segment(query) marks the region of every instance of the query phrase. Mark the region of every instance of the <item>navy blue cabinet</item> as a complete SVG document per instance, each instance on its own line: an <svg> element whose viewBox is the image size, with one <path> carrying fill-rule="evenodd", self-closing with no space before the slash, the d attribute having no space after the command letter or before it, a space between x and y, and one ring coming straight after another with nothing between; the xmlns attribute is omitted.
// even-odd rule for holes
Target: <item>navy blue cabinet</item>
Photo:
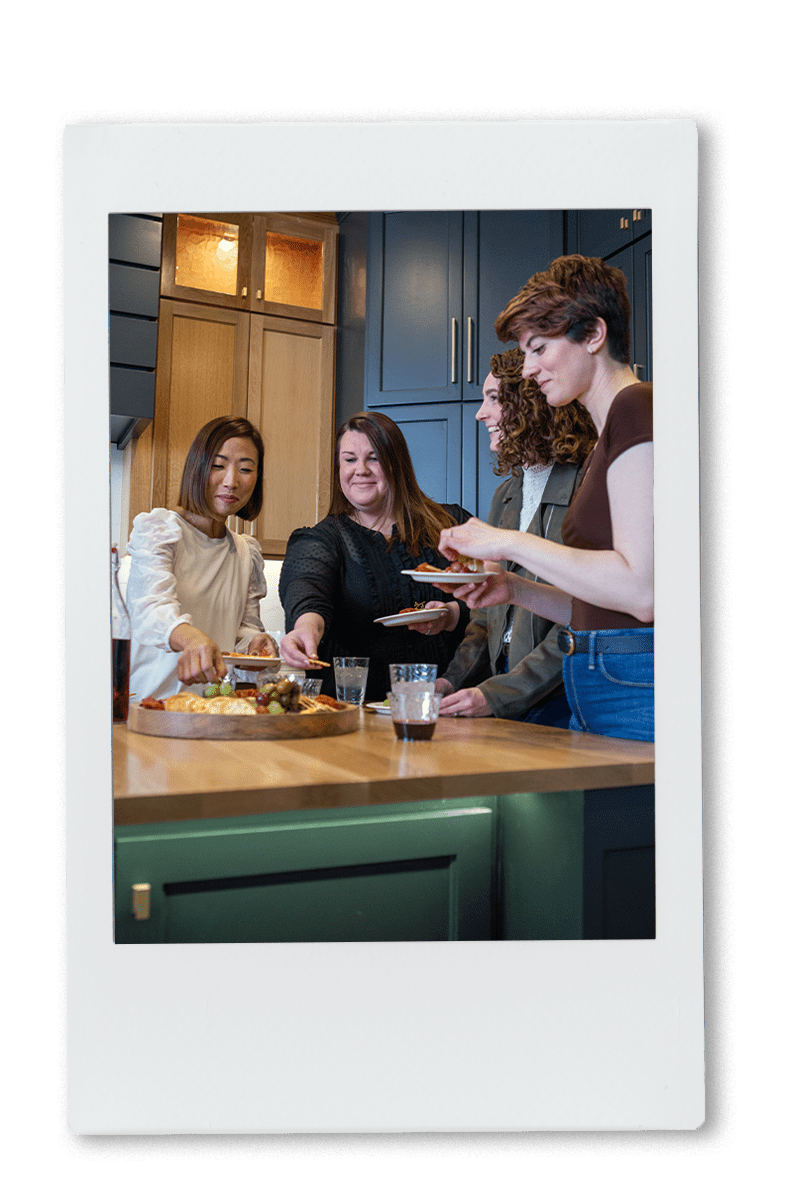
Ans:
<svg viewBox="0 0 789 1200"><path fill-rule="evenodd" d="M155 375L157 349L162 229L162 214L110 214L108 220L108 266L111 441L123 448L131 438L139 436L154 417Z"/></svg>
<svg viewBox="0 0 789 1200"><path fill-rule="evenodd" d="M368 222L367 341L366 407L394 404L479 399L492 354L503 350L493 328L496 317L534 272L545 268L562 249L562 212L399 212L371 214Z"/></svg>
<svg viewBox="0 0 789 1200"><path fill-rule="evenodd" d="M566 252L601 258L622 270L626 276L631 307L631 362L638 377L645 381L652 381L652 306L651 269L652 265L651 210L647 209L570 211L566 217Z"/></svg>
<svg viewBox="0 0 789 1200"><path fill-rule="evenodd" d="M397 212L369 214L367 247L365 408L382 408L404 429L421 487L438 502L456 502L484 518L499 480L493 473L487 433L480 435L475 418L492 355L506 349L494 333L495 318L534 272L545 268L563 249L563 213L559 211L470 211L466 212Z"/></svg>

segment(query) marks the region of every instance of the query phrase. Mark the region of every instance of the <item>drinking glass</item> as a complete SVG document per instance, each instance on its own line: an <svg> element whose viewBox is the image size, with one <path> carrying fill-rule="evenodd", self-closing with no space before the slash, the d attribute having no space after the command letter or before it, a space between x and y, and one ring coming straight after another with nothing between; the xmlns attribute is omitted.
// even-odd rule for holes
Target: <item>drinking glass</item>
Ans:
<svg viewBox="0 0 789 1200"><path fill-rule="evenodd" d="M404 664L390 664L389 669L392 692L396 693L409 691L416 692L435 692L435 682L437 675L437 665L430 663L408 663Z"/></svg>
<svg viewBox="0 0 789 1200"><path fill-rule="evenodd" d="M439 712L441 697L423 687L421 691L412 690L397 692L390 692L388 696L395 734L399 741L429 740L433 737Z"/></svg>
<svg viewBox="0 0 789 1200"><path fill-rule="evenodd" d="M364 702L369 664L369 658L347 657L335 657L333 661L337 699L342 702L361 706Z"/></svg>

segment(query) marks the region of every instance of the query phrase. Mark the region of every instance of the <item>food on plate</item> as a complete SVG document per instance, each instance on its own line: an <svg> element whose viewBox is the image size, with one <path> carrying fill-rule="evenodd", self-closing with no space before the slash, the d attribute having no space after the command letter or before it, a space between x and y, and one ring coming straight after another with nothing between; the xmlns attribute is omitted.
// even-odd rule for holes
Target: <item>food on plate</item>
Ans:
<svg viewBox="0 0 789 1200"><path fill-rule="evenodd" d="M400 614L421 611L425 609L426 602L422 602L410 607L406 607L399 610Z"/></svg>
<svg viewBox="0 0 789 1200"><path fill-rule="evenodd" d="M201 713L211 715L255 715L256 710L253 704L248 700L236 697L222 696L216 696L211 698L199 697L187 692L182 692L164 700L164 709L169 712L180 712Z"/></svg>
<svg viewBox="0 0 789 1200"><path fill-rule="evenodd" d="M485 568L482 560L459 554L457 559L451 562L444 568L438 568L427 563L423 563L414 569L418 572L457 574L483 572Z"/></svg>
<svg viewBox="0 0 789 1200"><path fill-rule="evenodd" d="M277 715L283 712L299 712L299 704L301 697L301 690L299 684L294 680L285 677L262 685L255 693L255 701L258 712L267 712L272 715Z"/></svg>
<svg viewBox="0 0 789 1200"><path fill-rule="evenodd" d="M350 707L329 696L319 695L313 698L302 696L299 682L285 677L268 683L259 689L244 689L232 696L201 697L187 691L180 692L162 701L149 697L141 702L141 707L171 712L181 712L210 715L278 715L292 713L300 714L330 711L342 711Z"/></svg>

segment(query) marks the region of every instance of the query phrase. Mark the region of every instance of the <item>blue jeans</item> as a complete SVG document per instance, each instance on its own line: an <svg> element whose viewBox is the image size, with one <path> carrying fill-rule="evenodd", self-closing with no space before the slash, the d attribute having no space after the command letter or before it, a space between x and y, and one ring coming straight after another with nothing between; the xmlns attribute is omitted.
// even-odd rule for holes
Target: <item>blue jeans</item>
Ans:
<svg viewBox="0 0 789 1200"><path fill-rule="evenodd" d="M540 702L534 706L520 719L524 722L550 726L560 728L569 728L572 717L572 713L564 691L560 691L559 695L546 701Z"/></svg>
<svg viewBox="0 0 789 1200"><path fill-rule="evenodd" d="M566 692L572 711L569 729L631 740L654 741L654 652L616 653L596 653L593 632L588 630L590 639L589 651L564 656L563 675ZM600 635L632 636L637 641L639 634L637 629L595 631Z"/></svg>

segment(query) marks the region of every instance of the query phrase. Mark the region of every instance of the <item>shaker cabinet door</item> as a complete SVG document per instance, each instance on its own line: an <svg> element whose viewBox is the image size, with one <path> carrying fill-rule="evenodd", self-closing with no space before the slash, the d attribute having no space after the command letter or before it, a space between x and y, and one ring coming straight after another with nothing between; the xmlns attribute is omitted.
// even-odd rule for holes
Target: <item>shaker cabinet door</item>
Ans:
<svg viewBox="0 0 789 1200"><path fill-rule="evenodd" d="M495 331L495 321L506 306L536 272L545 270L553 259L563 252L563 215L561 210L507 211L482 210L464 215L463 400L482 400L482 386L490 368L490 358L515 344L502 344Z"/></svg>
<svg viewBox="0 0 789 1200"><path fill-rule="evenodd" d="M489 939L492 931L493 811L486 803L468 800L457 803L433 802L368 810L340 810L328 816L321 812L116 829L115 878L115 940L119 943L402 941ZM133 912L133 887L147 884L150 904L140 920Z"/></svg>
<svg viewBox="0 0 789 1200"><path fill-rule="evenodd" d="M395 212L370 215L369 226L368 261L368 289L367 406L459 400L461 395L462 351L462 212Z"/></svg>

